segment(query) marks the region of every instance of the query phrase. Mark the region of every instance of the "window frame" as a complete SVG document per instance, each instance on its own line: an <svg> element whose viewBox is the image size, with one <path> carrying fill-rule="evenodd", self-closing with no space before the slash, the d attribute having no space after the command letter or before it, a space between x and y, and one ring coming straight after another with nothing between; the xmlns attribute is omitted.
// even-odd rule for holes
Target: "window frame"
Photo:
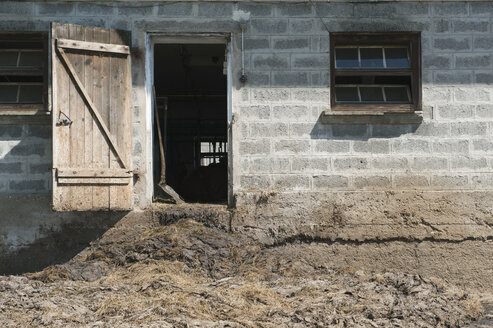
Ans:
<svg viewBox="0 0 493 328"><path fill-rule="evenodd" d="M396 113L410 113L421 110L422 105L421 100L421 32L332 32L330 35L330 104L331 112L339 112L346 113L352 111L358 113ZM336 76L409 76L411 81L410 84L410 91L412 95L410 103L387 103L383 102L367 103L337 102L335 98ZM349 46L360 47L395 47L400 45L407 46L410 68L367 68L363 69L359 68L335 68L335 52L337 47L345 47ZM375 84L376 87L382 84Z"/></svg>
<svg viewBox="0 0 493 328"><path fill-rule="evenodd" d="M0 31L0 41L12 39L14 40L39 41L41 48L42 57L41 62L42 62L41 73L43 88L42 99L42 103L0 103L0 115L33 115L46 114L48 110L49 82L49 71L48 36L48 32L38 31ZM11 69L5 68L4 70L0 65L0 75L5 75L10 73L14 75L22 76L39 76L25 69L26 74L24 75L23 74L22 68L17 69L13 68Z"/></svg>

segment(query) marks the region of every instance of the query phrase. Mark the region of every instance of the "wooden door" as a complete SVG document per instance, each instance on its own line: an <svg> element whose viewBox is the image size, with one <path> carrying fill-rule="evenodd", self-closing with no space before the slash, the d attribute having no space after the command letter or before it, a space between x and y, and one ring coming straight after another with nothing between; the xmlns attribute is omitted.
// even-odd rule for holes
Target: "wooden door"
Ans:
<svg viewBox="0 0 493 328"><path fill-rule="evenodd" d="M131 145L132 141L131 106L130 32L67 24L51 23L52 67L53 167L53 209L59 211L114 210L128 210L132 208L132 194Z"/></svg>

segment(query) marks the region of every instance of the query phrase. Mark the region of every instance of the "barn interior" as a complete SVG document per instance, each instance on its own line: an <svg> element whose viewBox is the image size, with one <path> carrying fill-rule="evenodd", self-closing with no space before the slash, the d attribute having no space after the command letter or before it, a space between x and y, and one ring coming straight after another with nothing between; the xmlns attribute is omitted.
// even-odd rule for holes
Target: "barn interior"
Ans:
<svg viewBox="0 0 493 328"><path fill-rule="evenodd" d="M157 129L161 130L165 161L165 182L187 202L214 203L225 203L227 199L227 77L225 73L225 44L156 44L154 50L154 80L159 126L154 125L154 185L157 187L161 180L161 167L159 139Z"/></svg>

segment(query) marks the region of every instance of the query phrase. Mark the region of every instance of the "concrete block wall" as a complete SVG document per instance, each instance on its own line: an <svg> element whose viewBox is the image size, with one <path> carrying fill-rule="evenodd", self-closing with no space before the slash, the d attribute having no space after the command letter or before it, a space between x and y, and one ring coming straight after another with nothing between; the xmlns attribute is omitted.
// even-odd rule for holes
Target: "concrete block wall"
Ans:
<svg viewBox="0 0 493 328"><path fill-rule="evenodd" d="M3 124L8 120L4 118L4 122L0 123L0 194L43 194L50 193L51 189L51 169L52 165L51 134L51 126L47 125L31 124Z"/></svg>
<svg viewBox="0 0 493 328"><path fill-rule="evenodd" d="M133 42L133 131L134 167L141 175L135 186L135 203L140 207L148 206L152 194L151 169L150 116L146 111L146 95L145 46L146 32L233 32L233 112L236 121L233 126L234 192L271 189L282 191L325 191L374 189L387 190L413 189L434 190L493 189L493 45L492 28L493 6L492 2L373 2L329 3L317 1L313 4L304 2L221 1L139 2L75 1L60 2L38 1L2 1L0 5L0 30L48 30L50 21L132 30ZM329 105L329 31L422 31L423 124L324 124L320 118ZM248 82L243 85L238 80L240 72L239 25L233 19L233 12L239 10L250 12L245 42L246 67ZM36 181L34 176L25 181ZM26 171L32 168L24 164Z"/></svg>

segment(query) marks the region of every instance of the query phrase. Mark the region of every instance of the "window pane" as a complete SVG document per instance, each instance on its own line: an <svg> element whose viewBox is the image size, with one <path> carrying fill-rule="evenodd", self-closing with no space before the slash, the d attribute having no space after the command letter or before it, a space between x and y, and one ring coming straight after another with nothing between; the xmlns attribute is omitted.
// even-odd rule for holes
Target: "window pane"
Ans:
<svg viewBox="0 0 493 328"><path fill-rule="evenodd" d="M16 103L17 101L17 92L18 86L16 85L0 85L0 103Z"/></svg>
<svg viewBox="0 0 493 328"><path fill-rule="evenodd" d="M342 101L359 102L358 92L356 87L335 87L335 95L336 101Z"/></svg>
<svg viewBox="0 0 493 328"><path fill-rule="evenodd" d="M23 85L20 87L20 91L19 102L22 103L42 103L43 87L42 85Z"/></svg>
<svg viewBox="0 0 493 328"><path fill-rule="evenodd" d="M385 92L386 98L388 102L400 102L409 103L410 101L408 97L407 87L402 86L404 87L385 87Z"/></svg>
<svg viewBox="0 0 493 328"><path fill-rule="evenodd" d="M337 48L335 49L336 53L336 67L339 68L358 68L359 66L358 57L358 53L357 48Z"/></svg>
<svg viewBox="0 0 493 328"><path fill-rule="evenodd" d="M383 57L382 48L360 48L361 60L361 67L368 68L380 68L384 66L383 63Z"/></svg>
<svg viewBox="0 0 493 328"><path fill-rule="evenodd" d="M18 52L16 51L0 51L0 66L16 67L17 66L17 62Z"/></svg>
<svg viewBox="0 0 493 328"><path fill-rule="evenodd" d="M386 64L388 68L410 68L409 64L407 52L407 48L385 48L385 50Z"/></svg>
<svg viewBox="0 0 493 328"><path fill-rule="evenodd" d="M383 97L382 88L380 87L360 87L360 89L361 101L366 102L381 102L385 99Z"/></svg>
<svg viewBox="0 0 493 328"><path fill-rule="evenodd" d="M42 65L42 57L41 52L21 52L20 65L18 66L30 66L41 67Z"/></svg>

